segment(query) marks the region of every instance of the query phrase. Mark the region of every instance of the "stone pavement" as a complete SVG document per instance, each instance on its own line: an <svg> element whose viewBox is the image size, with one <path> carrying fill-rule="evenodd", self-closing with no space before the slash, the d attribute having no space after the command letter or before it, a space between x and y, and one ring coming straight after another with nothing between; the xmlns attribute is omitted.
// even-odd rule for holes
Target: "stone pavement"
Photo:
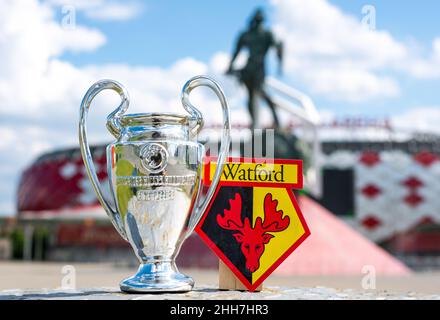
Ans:
<svg viewBox="0 0 440 320"><path fill-rule="evenodd" d="M435 300L440 300L440 295L429 295L410 292L405 294L399 293L391 293L386 291L372 290L358 291L350 289L341 290L323 287L305 288L286 288L271 286L267 287L261 292L256 293L232 291L220 291L213 286L202 286L196 286L193 291L187 293L177 294L126 294L119 291L119 288L92 288L80 290L56 290L52 289L34 290L6 290L0 291L0 300L111 300L160 300L164 299L169 300L249 300L305 300L414 300L418 299Z"/></svg>
<svg viewBox="0 0 440 320"><path fill-rule="evenodd" d="M137 267L126 267L113 264L106 264L74 263L70 265L59 263L0 262L0 299L129 299L440 299L440 273L414 273L409 276L396 277L378 276L375 282L376 290L364 290L362 284L364 274L345 276L271 276L265 282L264 290L259 293L253 293L217 290L218 284L218 275L217 270L194 269L182 269L183 273L193 277L196 282L195 290L189 293L182 294L136 295L122 294L117 286L120 280L134 273ZM78 288L78 290L63 290L59 289L67 286ZM66 281L67 274L70 280Z"/></svg>

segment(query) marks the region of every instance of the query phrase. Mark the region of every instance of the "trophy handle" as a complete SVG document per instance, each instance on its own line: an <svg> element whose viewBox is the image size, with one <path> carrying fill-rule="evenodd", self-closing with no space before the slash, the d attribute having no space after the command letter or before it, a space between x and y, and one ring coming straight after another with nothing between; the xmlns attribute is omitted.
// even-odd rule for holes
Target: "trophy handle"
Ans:
<svg viewBox="0 0 440 320"><path fill-rule="evenodd" d="M129 97L125 88L117 82L112 80L101 80L92 85L85 95L81 103L80 111L79 132L79 140L82 157L86 168L86 170L98 199L115 227L122 237L127 241L127 238L120 215L116 210L111 207L107 200L103 197L103 193L98 179L90 150L87 137L87 127L86 122L91 103L98 93L104 90L109 89L116 91L121 96L121 103L117 109L111 114L109 116L107 120L107 126L110 132L116 137L118 137L121 130L119 119L129 106Z"/></svg>
<svg viewBox="0 0 440 320"><path fill-rule="evenodd" d="M201 112L190 103L189 96L192 90L200 86L205 86L210 88L216 94L220 101L223 113L223 123L224 121L220 150L215 173L212 182L202 203L196 206L190 220L185 238L191 234L198 223L203 214L206 210L213 196L224 169L224 167L229 150L231 138L230 137L230 114L227 101L222 89L213 79L205 76L197 76L190 79L183 87L181 99L185 110L190 113L194 125L191 131L191 135L196 135L201 129L203 125L203 118Z"/></svg>

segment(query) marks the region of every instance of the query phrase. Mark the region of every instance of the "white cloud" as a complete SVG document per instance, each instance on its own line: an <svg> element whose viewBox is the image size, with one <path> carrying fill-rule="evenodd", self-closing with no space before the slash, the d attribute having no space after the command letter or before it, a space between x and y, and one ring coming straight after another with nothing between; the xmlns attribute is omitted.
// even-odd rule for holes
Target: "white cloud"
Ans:
<svg viewBox="0 0 440 320"><path fill-rule="evenodd" d="M105 21L124 21L132 19L140 15L145 8L145 4L138 0L127 1L109 0L47 0L46 3L56 6L71 6L78 11L83 12L85 16L91 19Z"/></svg>
<svg viewBox="0 0 440 320"><path fill-rule="evenodd" d="M37 126L33 126L29 125L25 127L18 126L14 124L7 125L0 121L0 136L2 137L0 145L1 162L0 175L1 182L0 185L0 216L3 214L10 214L14 212L14 206L16 186L18 182L20 172L27 163L41 153L50 149L51 145L49 141L50 137L49 132ZM3 119L3 114L0 119Z"/></svg>
<svg viewBox="0 0 440 320"><path fill-rule="evenodd" d="M440 134L440 106L434 107L417 107L409 110L400 114L396 115L392 118L392 125L397 128L411 131L424 132L428 132L433 133Z"/></svg>
<svg viewBox="0 0 440 320"><path fill-rule="evenodd" d="M392 97L398 96L400 92L400 88L396 80L390 77L382 77L362 69L334 67L326 67L317 69L303 75L303 79L307 82L311 90L327 97L331 99L352 102L359 102L383 96Z"/></svg>
<svg viewBox="0 0 440 320"><path fill-rule="evenodd" d="M214 55L208 64L189 58L181 59L167 68L147 66L134 66L126 64L77 67L59 58L66 51L79 52L96 50L105 43L106 37L98 30L79 25L72 29L61 28L61 21L56 21L54 12L62 5L72 3L66 0L54 0L43 2L32 0L15 0L0 2L0 137L0 151L1 157L0 180L9 182L0 184L0 210L13 211L13 201L17 178L22 169L40 153L50 149L77 145L77 126L79 106L82 97L92 83L100 78L114 78L127 86L131 96L130 112L145 112L160 111L184 113L179 97L180 91L185 81L197 74L214 74L223 86L233 110L232 115L234 121L242 123L248 121L247 113L243 107L244 92L235 80L221 75L229 62L228 54L220 52ZM286 60L286 73L302 79L311 91L334 99L357 101L400 94L396 79L380 74L386 68L399 68L399 62L407 56L408 49L385 32L369 32L363 29L358 21L322 0L302 2L297 0L283 1L274 1L276 29L287 45ZM89 128L91 141L101 143L112 139L105 129L105 118L119 102L117 94L105 92L97 98L90 113ZM221 114L217 100L213 94L201 89L194 92L193 101L204 113L208 122L220 122ZM76 8L85 12L108 3L103 0L80 0L73 2ZM429 68L421 63L433 63L437 58L434 52L432 61L421 60L419 69L407 72L426 74ZM397 121L413 120L415 116L408 115ZM424 119L434 125L432 112L432 118ZM270 119L265 110L264 118ZM435 52L440 52L435 44Z"/></svg>
<svg viewBox="0 0 440 320"><path fill-rule="evenodd" d="M0 181L9 181L1 184L0 203L0 213L12 213L14 209L13 199L20 172L41 153L51 149L78 145L77 134L79 107L82 98L88 88L98 79L107 78L115 79L124 84L130 92L131 100L129 113L160 111L186 113L180 102L180 91L185 82L194 75L215 73L210 65L191 58L183 58L167 68L128 65L124 64L97 66L76 67L60 58L61 54L67 51L86 51L93 50L105 43L105 36L96 30L77 25L74 29L62 29L61 22L55 20L53 4L42 3L35 0L14 0L0 3L0 84L0 148L1 160ZM105 130L105 118L119 103L117 93L103 92L93 104L89 119L89 136L92 143L102 143L113 139ZM208 123L221 121L221 112L216 97L205 89L195 90L191 98L194 104L204 111ZM237 91L231 81L219 75L222 83L227 83L225 90ZM87 6L86 1L82 5Z"/></svg>
<svg viewBox="0 0 440 320"><path fill-rule="evenodd" d="M122 21L131 19L139 15L142 11L142 7L140 3L136 2L121 2L119 3L115 2L111 2L101 7L96 8L92 8L85 11L86 16L90 18L99 20L108 21Z"/></svg>
<svg viewBox="0 0 440 320"><path fill-rule="evenodd" d="M424 59L419 57L414 59L409 63L404 64L403 67L413 76L417 78L424 79L436 79L440 78L440 38L436 38L433 42L432 47L432 51L429 57Z"/></svg>
<svg viewBox="0 0 440 320"><path fill-rule="evenodd" d="M66 6L73 5L76 9L80 10L84 10L89 8L99 6L104 4L106 0L46 0L45 3L56 6Z"/></svg>
<svg viewBox="0 0 440 320"><path fill-rule="evenodd" d="M412 54L409 46L394 39L392 35L386 31L376 30L370 31L362 24L361 20L342 11L325 0L272 0L275 14L274 21L274 28L279 38L283 40L286 45L286 54L285 58L286 74L291 74L293 78L303 80L312 93L319 94L327 98L351 102L364 101L376 98L391 97L399 96L400 91L398 82L394 77L382 75L388 70L408 72L406 65L410 64ZM428 70L431 63L425 64L421 62L418 73Z"/></svg>
<svg viewBox="0 0 440 320"><path fill-rule="evenodd" d="M80 26L72 30L63 29L60 24L55 21L53 12L50 7L31 0L3 1L0 10L0 71L0 98L2 111L20 113L24 111L34 112L47 101L53 99L52 85L60 85L59 77L56 81L48 81L56 75L61 75L59 68L63 65L58 63L54 58L67 51L73 51L77 52L94 50L106 41L105 36L97 30ZM64 71L69 68L63 68Z"/></svg>

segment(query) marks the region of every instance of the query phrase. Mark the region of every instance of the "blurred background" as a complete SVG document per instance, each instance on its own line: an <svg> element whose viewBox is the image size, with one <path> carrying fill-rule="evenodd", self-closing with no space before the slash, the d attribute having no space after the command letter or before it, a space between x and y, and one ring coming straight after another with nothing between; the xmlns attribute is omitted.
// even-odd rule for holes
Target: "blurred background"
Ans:
<svg viewBox="0 0 440 320"><path fill-rule="evenodd" d="M90 85L102 78L114 79L126 85L131 97L130 112L183 112L179 97L181 88L188 79L197 74L212 75L223 87L230 103L233 129L239 132L249 127L250 119L246 107L246 92L237 79L225 74L239 33L246 29L255 7L263 8L267 18L265 24L284 45L283 74L277 74L276 52L269 53L265 86L276 102L282 130L299 138L290 147L301 149L308 164L300 203L312 235L275 273L277 277L318 276L361 276L372 267L378 275L404 276L429 272L434 274L440 270L440 107L440 26L438 22L439 2L431 0L421 2L340 0L143 1L95 0L0 0L0 270L13 270L19 261L70 263L109 263L131 267L136 265L135 256L126 242L119 237L97 201L85 172L78 147L77 128L80 101ZM107 186L105 144L113 140L105 128L106 116L119 104L119 96L105 92L95 100L89 120L89 133L98 174L103 186ZM177 263L189 269L217 270L218 260L195 234L186 242ZM221 115L216 96L201 89L194 93L193 101L205 115L206 129L202 136L206 138L219 130ZM258 128L270 128L273 120L270 111L262 102L258 117ZM246 51L238 56L236 67L244 66ZM274 147L289 149L289 140ZM5 278L10 271L0 271Z"/></svg>

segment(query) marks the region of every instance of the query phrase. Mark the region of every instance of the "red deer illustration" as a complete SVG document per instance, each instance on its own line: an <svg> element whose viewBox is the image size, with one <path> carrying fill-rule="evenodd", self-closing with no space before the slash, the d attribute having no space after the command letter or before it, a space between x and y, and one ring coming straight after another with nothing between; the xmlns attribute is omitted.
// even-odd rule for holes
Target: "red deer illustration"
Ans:
<svg viewBox="0 0 440 320"><path fill-rule="evenodd" d="M229 199L230 209L224 209L224 215L218 214L216 218L220 227L227 230L239 231L233 234L237 242L241 244L241 249L246 259L246 268L253 273L260 267L260 258L265 250L265 246L274 236L267 232L279 232L284 230L289 226L290 220L289 216L283 217L283 210L276 211L278 200L272 200L272 194L266 194L264 201L264 221L258 216L253 227L248 217L244 218L244 224L241 219L242 201L240 194L236 192L234 199Z"/></svg>

